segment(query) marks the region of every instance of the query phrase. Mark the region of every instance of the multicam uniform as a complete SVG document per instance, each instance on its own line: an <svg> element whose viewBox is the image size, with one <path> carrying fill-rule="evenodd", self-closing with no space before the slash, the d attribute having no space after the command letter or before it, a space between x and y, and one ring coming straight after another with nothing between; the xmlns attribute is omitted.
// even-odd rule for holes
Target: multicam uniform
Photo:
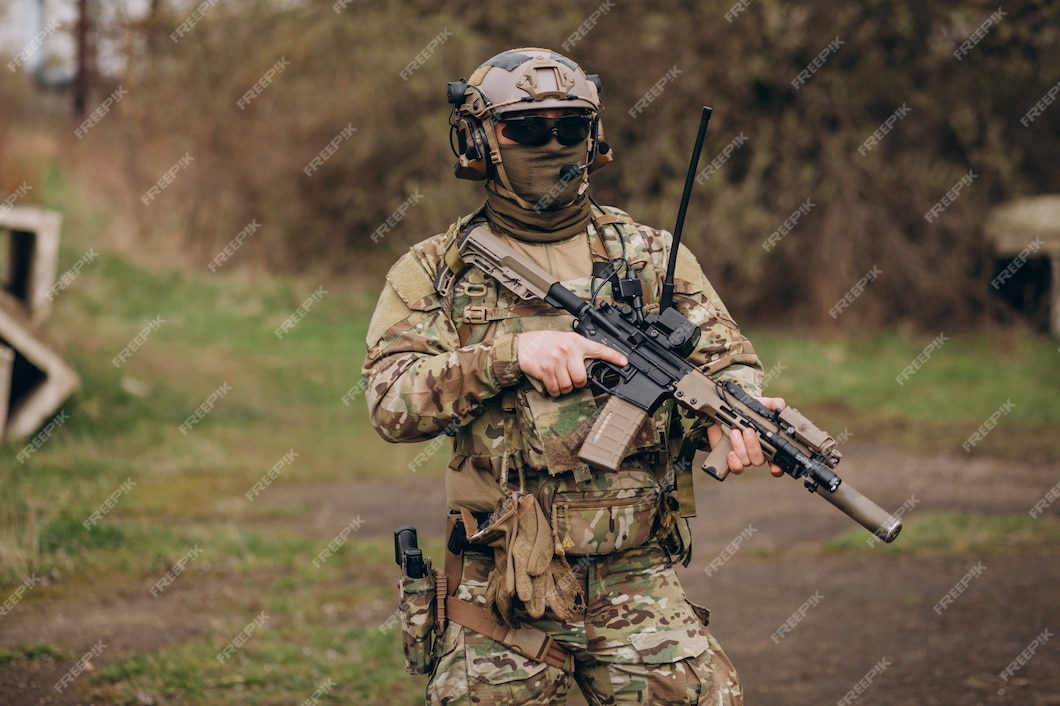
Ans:
<svg viewBox="0 0 1060 706"><path fill-rule="evenodd" d="M453 452L445 475L449 510L489 514L506 495L521 490L534 495L550 525L556 553L570 563L580 594L575 613L563 621L550 608L536 620L517 606L517 617L548 633L572 654L573 671L527 658L453 621L435 645L435 664L426 690L431 704L563 703L573 677L591 703L742 704L742 696L733 667L706 627L707 612L687 601L662 538L679 522L673 503L673 454L681 431L667 403L639 430L630 453L616 473L589 468L576 454L602 400L587 387L553 399L535 390L519 367L517 337L521 332L539 330L571 331L572 317L541 302L525 302L473 267L462 271L444 297L436 288L439 273L454 266L452 240L456 232L469 226L470 215L444 233L415 245L390 271L368 334L364 373L372 422L382 437L395 442L421 441L445 432L453 436ZM591 264L624 257L643 283L646 312L657 311L671 234L636 224L622 210L593 208L593 221L583 233L556 243L528 243L506 238L516 248L586 300L600 281L590 278ZM689 360L718 379L733 380L757 396L762 366L689 251L682 246L675 275L675 304L703 333ZM485 607L487 585L494 559L490 549L473 547L464 552L462 578L453 598ZM696 420L687 433L705 439L704 425ZM597 302L611 300L608 284L597 291Z"/></svg>

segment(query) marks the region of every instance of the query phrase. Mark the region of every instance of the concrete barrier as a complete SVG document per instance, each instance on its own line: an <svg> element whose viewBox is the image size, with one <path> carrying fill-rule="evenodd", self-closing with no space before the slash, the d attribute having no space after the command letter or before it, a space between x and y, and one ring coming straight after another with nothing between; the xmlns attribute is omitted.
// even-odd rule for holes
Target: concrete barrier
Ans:
<svg viewBox="0 0 1060 706"><path fill-rule="evenodd" d="M62 215L56 212L32 207L14 207L6 210L0 217L0 230L9 233L7 268L3 289L22 303L34 325L42 326L50 315L52 302L50 291L54 285L57 272Z"/></svg>
<svg viewBox="0 0 1060 706"><path fill-rule="evenodd" d="M8 254L0 298L0 439L13 440L28 437L42 427L59 409L65 400L79 388L79 377L44 332L44 325L50 314L58 262L61 215L44 209L16 207L0 212L0 237L6 236Z"/></svg>

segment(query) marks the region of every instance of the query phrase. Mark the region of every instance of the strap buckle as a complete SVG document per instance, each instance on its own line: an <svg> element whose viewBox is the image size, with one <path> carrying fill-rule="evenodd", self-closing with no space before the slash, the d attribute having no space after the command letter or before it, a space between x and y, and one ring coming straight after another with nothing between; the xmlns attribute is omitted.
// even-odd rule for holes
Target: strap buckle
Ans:
<svg viewBox="0 0 1060 706"><path fill-rule="evenodd" d="M486 296L489 290L485 283L469 282L464 282L462 286L462 293L473 298L481 298Z"/></svg>
<svg viewBox="0 0 1060 706"><path fill-rule="evenodd" d="M548 634L538 630L531 631L520 628L510 628L501 642L515 652L526 658L541 662L545 661L545 657L550 652L555 640Z"/></svg>
<svg viewBox="0 0 1060 706"><path fill-rule="evenodd" d="M488 323L488 311L486 306L470 305L464 308L464 322L471 324L484 324Z"/></svg>

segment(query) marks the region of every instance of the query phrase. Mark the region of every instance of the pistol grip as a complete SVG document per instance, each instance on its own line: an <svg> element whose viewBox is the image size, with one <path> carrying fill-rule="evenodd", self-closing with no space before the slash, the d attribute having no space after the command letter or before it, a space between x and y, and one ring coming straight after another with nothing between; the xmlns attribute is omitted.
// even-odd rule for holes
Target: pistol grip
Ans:
<svg viewBox="0 0 1060 706"><path fill-rule="evenodd" d="M592 428L583 443L578 453L578 458L586 463L613 471L618 469L620 463L625 456L633 438L647 417L646 412L633 404L613 395L599 412Z"/></svg>

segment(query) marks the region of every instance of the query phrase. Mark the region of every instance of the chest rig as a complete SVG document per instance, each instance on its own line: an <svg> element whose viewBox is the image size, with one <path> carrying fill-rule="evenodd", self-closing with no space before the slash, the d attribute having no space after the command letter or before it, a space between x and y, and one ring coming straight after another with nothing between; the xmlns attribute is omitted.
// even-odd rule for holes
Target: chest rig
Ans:
<svg viewBox="0 0 1060 706"><path fill-rule="evenodd" d="M519 486L533 491L537 477L555 477L569 473L575 484L591 479L590 468L576 456L598 408L606 400L587 387L555 399L537 391L528 383L504 392L484 405L481 414L454 434L454 464L465 465L469 459L476 467L490 470L503 489L519 473ZM571 315L540 301L525 302L492 278L462 262L456 244L462 232L486 221L476 212L454 223L447 235L445 262L436 281L436 288L445 299L462 345L486 344L497 337L536 330L572 331ZM657 311L666 256L662 244L636 227L628 216L594 207L588 233L588 251L595 273L628 268L642 284L645 312ZM666 405L638 431L632 449L637 463L658 473L669 468L670 405ZM612 301L611 283L588 273L561 281L565 286L586 300ZM533 247L549 248L548 243Z"/></svg>

